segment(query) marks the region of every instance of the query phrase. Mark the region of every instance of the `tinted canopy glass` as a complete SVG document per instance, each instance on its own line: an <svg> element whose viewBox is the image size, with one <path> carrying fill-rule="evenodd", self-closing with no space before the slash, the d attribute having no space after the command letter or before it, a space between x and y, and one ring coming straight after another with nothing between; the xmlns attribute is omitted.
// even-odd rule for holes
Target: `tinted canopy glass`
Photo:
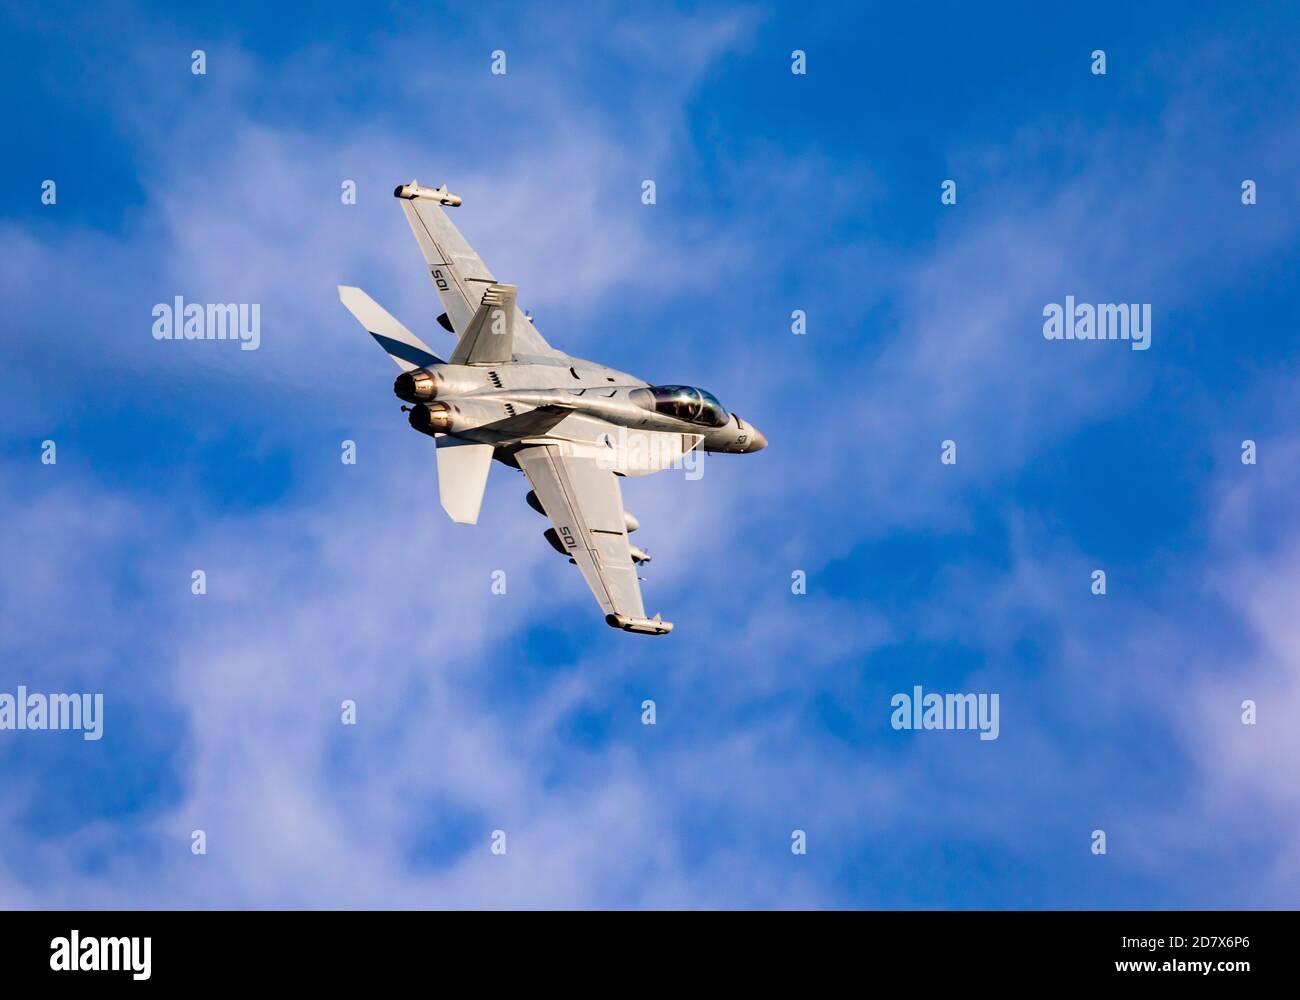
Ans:
<svg viewBox="0 0 1300 1000"><path fill-rule="evenodd" d="M717 399L709 392L691 386L670 385L651 387L655 410L662 414L693 423L711 427L721 427L729 421L728 414Z"/></svg>

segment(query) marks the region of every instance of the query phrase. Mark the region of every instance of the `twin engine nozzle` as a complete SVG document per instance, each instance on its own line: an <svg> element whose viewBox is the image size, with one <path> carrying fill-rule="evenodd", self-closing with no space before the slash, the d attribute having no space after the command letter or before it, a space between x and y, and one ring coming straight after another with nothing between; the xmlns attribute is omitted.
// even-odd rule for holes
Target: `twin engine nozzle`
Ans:
<svg viewBox="0 0 1300 1000"><path fill-rule="evenodd" d="M437 380L433 374L423 369L414 369L398 376L394 383L393 389L395 394L398 398L411 403L425 402L436 398L438 390Z"/></svg>
<svg viewBox="0 0 1300 1000"><path fill-rule="evenodd" d="M423 433L431 435L449 433L454 422L454 415L451 407L447 403L438 402L425 405L416 405L411 408L408 419L411 427Z"/></svg>

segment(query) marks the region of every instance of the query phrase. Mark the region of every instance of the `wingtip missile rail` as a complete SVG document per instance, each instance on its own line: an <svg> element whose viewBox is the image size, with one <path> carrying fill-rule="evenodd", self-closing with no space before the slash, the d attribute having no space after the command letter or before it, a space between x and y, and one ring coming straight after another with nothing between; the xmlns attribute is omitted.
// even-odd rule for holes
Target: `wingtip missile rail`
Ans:
<svg viewBox="0 0 1300 1000"><path fill-rule="evenodd" d="M459 195L449 192L445 184L438 188L422 187L414 180L408 184L398 186L394 191L394 197L402 199L413 200L418 199L431 200L443 205L455 207L462 205L462 199Z"/></svg>

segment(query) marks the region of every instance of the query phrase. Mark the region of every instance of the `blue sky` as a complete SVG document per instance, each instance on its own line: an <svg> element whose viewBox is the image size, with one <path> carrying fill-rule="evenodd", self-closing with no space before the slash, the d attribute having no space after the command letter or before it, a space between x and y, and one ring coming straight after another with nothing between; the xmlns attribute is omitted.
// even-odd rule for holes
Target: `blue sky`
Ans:
<svg viewBox="0 0 1300 1000"><path fill-rule="evenodd" d="M0 370L0 690L103 691L104 737L0 731L0 903L10 907L1294 907L1300 888L1300 671L1296 264L1300 264L1300 13L1283 6L1089 4L1071 13L1028 4L913 10L793 6L318 6L305 18L238 4L5 9L0 45L9 143L0 164L4 365ZM669 639L642 639L605 628L580 577L544 543L521 476L497 466L478 527L452 526L439 510L430 442L409 430L390 389L393 368L337 302L336 284L359 284L435 347L449 347L420 257L390 190L414 177L465 196L453 219L554 345L658 381L702 384L767 433L763 454L711 457L695 482L673 472L623 485L649 551L647 607L677 622ZM153 341L151 308L174 299L261 303L262 347ZM1151 303L1152 347L1044 340L1042 307L1064 300ZM889 698L911 689L999 694L1000 736L893 730ZM807 76L790 74L791 50L807 52ZM357 702L358 725L340 725L342 700ZM957 441L957 465L940 464L941 441ZM357 442L357 465L339 463L342 440ZM206 571L208 594L190 594L192 570ZM939 203L946 178L957 180L957 205ZM1242 180L1257 182L1258 204L1241 204ZM1258 464L1241 464L1242 440L1257 442Z"/></svg>

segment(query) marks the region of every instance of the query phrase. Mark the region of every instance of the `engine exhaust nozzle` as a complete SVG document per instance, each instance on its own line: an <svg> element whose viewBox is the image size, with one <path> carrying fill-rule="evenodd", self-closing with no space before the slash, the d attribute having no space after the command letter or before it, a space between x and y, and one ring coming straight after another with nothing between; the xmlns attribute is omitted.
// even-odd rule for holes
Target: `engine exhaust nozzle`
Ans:
<svg viewBox="0 0 1300 1000"><path fill-rule="evenodd" d="M422 369L416 369L411 371L405 372L398 376L394 383L393 390L397 397L407 402L416 403L434 399L437 394L437 381L431 373Z"/></svg>
<svg viewBox="0 0 1300 1000"><path fill-rule="evenodd" d="M453 422L453 415L450 407L445 403L435 403L426 405L416 406L411 409L408 417L410 425L416 430L429 435L449 432Z"/></svg>

